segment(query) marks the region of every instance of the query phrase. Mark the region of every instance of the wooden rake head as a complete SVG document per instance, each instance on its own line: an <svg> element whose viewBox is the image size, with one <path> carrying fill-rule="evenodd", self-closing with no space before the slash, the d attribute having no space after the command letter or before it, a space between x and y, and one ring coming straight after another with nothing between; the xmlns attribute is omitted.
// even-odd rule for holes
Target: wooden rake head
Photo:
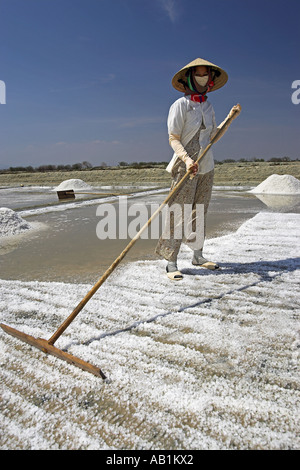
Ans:
<svg viewBox="0 0 300 470"><path fill-rule="evenodd" d="M12 336L16 337L26 343L37 348L46 354L50 354L60 359L64 360L70 364L74 365L85 371L89 372L98 377L100 377L105 380L106 378L105 374L101 370L101 369L91 364L56 347L46 340L41 338L36 338L8 326L4 324L0 324L1 328L7 333Z"/></svg>

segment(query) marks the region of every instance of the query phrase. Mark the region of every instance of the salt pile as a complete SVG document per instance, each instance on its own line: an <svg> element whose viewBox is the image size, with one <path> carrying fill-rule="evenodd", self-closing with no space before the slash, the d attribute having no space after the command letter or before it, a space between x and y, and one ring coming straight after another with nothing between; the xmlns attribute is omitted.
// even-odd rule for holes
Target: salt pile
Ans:
<svg viewBox="0 0 300 470"><path fill-rule="evenodd" d="M19 234L25 231L32 229L32 226L14 211L8 208L0 208L0 237L4 237Z"/></svg>
<svg viewBox="0 0 300 470"><path fill-rule="evenodd" d="M281 175L273 174L252 190L249 192L260 194L262 193L267 194L279 194L283 195L292 194L300 194L300 181L296 178L290 175Z"/></svg>
<svg viewBox="0 0 300 470"><path fill-rule="evenodd" d="M78 179L70 179L64 181L58 186L54 189L55 191L66 190L90 190L93 188L88 184L83 181L84 180Z"/></svg>

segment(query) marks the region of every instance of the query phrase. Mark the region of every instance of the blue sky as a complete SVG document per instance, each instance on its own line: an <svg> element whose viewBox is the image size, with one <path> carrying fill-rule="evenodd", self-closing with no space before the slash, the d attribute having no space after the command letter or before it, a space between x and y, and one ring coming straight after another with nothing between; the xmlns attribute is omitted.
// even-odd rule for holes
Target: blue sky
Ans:
<svg viewBox="0 0 300 470"><path fill-rule="evenodd" d="M110 165L123 161L168 161L173 154L168 144L166 122L169 106L182 95L171 86L171 79L178 70L196 57L202 57L224 68L230 77L226 86L208 95L216 111L217 122L221 122L234 104L241 103L242 113L224 137L214 147L215 159L266 158L288 156L292 158L300 158L300 106L292 103L292 82L300 79L300 62L299 58L300 32L299 24L300 0L216 0L212 2L193 0L0 0L0 79L6 83L6 104L0 104L0 169L18 165L67 164L88 161L95 165L105 162Z"/></svg>

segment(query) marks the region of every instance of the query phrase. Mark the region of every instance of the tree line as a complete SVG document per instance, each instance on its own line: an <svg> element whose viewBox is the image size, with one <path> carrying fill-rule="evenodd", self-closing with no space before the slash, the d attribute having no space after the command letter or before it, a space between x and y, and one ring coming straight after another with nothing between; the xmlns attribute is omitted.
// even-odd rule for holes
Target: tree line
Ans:
<svg viewBox="0 0 300 470"><path fill-rule="evenodd" d="M3 171L12 172L40 172L63 171L72 171L76 170L78 171L82 170L91 169L93 168L92 164L88 162L81 162L83 163L67 164L65 165L61 164L57 165L49 164L44 164L37 167L29 166L24 167L22 166L9 167L7 170L1 170L3 173Z"/></svg>
<svg viewBox="0 0 300 470"><path fill-rule="evenodd" d="M44 164L37 167L29 166L20 166L10 167L7 169L0 170L1 173L10 172L29 172L27 173L37 172L68 171L95 170L102 169L130 168L137 169L161 167L166 167L169 162L133 162L129 163L124 161L119 162L117 166L109 166L106 162L102 162L99 166L94 166L88 161L78 163L62 165L64 164L55 165L51 164ZM288 157L274 157L267 160L263 158L250 158L252 159L241 158L237 160L229 158L219 161L215 160L215 164L232 163L242 163L265 162L272 162L277 163L284 162L299 161L299 158L295 159L291 159Z"/></svg>

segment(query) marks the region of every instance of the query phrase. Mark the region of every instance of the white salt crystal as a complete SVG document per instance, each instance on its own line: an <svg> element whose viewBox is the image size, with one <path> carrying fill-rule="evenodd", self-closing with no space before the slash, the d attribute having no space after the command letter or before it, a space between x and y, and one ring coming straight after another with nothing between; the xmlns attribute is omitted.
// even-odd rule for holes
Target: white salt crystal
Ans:
<svg viewBox="0 0 300 470"><path fill-rule="evenodd" d="M250 192L258 194L263 194L261 193L270 194L300 194L300 181L296 178L290 175L280 175L274 174L270 176L255 188L250 191Z"/></svg>
<svg viewBox="0 0 300 470"><path fill-rule="evenodd" d="M0 237L9 236L19 234L32 228L32 226L13 210L8 208L0 208Z"/></svg>
<svg viewBox="0 0 300 470"><path fill-rule="evenodd" d="M85 190L83 189L89 190L93 188L91 186L80 179L70 179L64 181L58 186L54 189L55 191L66 190Z"/></svg>

